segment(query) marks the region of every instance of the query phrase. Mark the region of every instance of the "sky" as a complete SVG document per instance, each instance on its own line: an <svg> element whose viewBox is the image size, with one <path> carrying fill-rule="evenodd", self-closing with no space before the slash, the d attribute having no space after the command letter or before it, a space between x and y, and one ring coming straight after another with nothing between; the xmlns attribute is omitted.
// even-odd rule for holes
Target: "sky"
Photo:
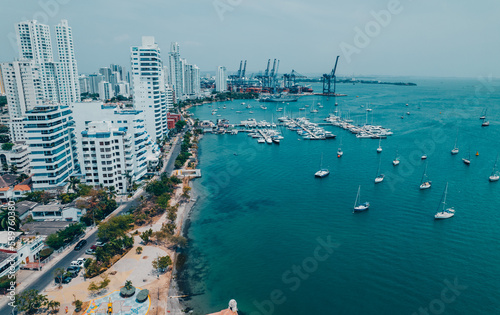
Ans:
<svg viewBox="0 0 500 315"><path fill-rule="evenodd" d="M154 36L161 49L164 63L168 64L168 53L171 42L179 42L181 56L205 71L215 72L216 66L226 66L229 72L238 70L240 60L248 60L247 73L263 71L267 65L267 59L280 59L280 73L294 70L305 75L328 73L333 67L336 55L340 56L337 74L349 76L371 75L457 77L500 76L500 0L469 1L461 0L352 0L348 1L328 0L146 0L21 0L0 0L0 62L10 61L18 57L17 47L13 43L15 24L23 20L34 19L51 26L53 44L55 35L54 27L62 19L67 19L72 28L79 73L92 73L112 63L124 65L129 69L130 47L141 45L141 36Z"/></svg>

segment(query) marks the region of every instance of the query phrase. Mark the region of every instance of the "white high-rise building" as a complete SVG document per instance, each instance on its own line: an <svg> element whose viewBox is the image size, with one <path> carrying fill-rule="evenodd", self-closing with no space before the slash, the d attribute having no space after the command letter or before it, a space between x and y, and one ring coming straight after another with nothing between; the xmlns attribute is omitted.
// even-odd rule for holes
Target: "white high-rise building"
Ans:
<svg viewBox="0 0 500 315"><path fill-rule="evenodd" d="M78 72L73 43L72 30L68 25L68 20L63 20L55 27L56 33L57 49L58 51L59 61L56 65L57 71L57 78L59 94L59 102L68 106L72 103L80 101L80 87L78 77Z"/></svg>
<svg viewBox="0 0 500 315"><path fill-rule="evenodd" d="M166 97L166 107L167 111L172 111L174 108L174 102L173 89L167 83L166 88L166 93L165 91Z"/></svg>
<svg viewBox="0 0 500 315"><path fill-rule="evenodd" d="M171 42L171 49L169 53L169 68L170 70L169 81L168 81L173 90L175 95L174 96L176 100L182 97L184 88L183 85L183 72L180 55L179 46L178 42Z"/></svg>
<svg viewBox="0 0 500 315"><path fill-rule="evenodd" d="M44 97L39 68L32 59L23 61L16 61L8 63L4 63L0 65L3 79L5 83L10 121L9 122L11 141L22 141L26 140L23 120L26 112L33 109L38 106L42 105Z"/></svg>
<svg viewBox="0 0 500 315"><path fill-rule="evenodd" d="M151 138L146 129L144 116L144 112L133 109L123 109L116 105L104 105L103 102L82 102L75 103L73 108L75 125L75 129L81 131L86 130L91 122L102 121L111 122L113 128L127 131L127 135L131 135L132 140L128 149L127 157L125 162L125 166L129 172L130 177L133 181L139 180L146 174L148 163L157 163L160 152L158 145ZM95 158L97 153L92 150L85 150L82 136L81 132L76 134L77 139L79 159L81 163L82 174L87 178L87 173L94 181L96 175L101 173L102 169L94 169L98 166L93 166L86 162L91 158ZM89 146L96 143L88 143ZM106 173L108 167L106 165Z"/></svg>
<svg viewBox="0 0 500 315"><path fill-rule="evenodd" d="M132 147L135 140L129 129L125 128L120 128L114 127L110 121L94 121L87 124L86 128L81 133L81 139L79 144L81 149L80 158L83 162L82 169L84 176L84 182L88 185L93 186L114 187L118 193L127 193L129 186L133 183L134 167L132 161L134 154Z"/></svg>
<svg viewBox="0 0 500 315"><path fill-rule="evenodd" d="M114 97L114 92L113 85L110 83L105 81L101 81L98 85L99 89L99 99L104 100L108 100Z"/></svg>
<svg viewBox="0 0 500 315"><path fill-rule="evenodd" d="M220 66L217 68L216 77L216 83L215 81L216 87L216 91L218 92L222 92L227 91L227 76L226 67L222 66Z"/></svg>
<svg viewBox="0 0 500 315"><path fill-rule="evenodd" d="M44 94L44 100L51 102L59 102L59 92L57 86L56 71L56 66L54 62L50 32L49 26L39 23L35 20L19 22L16 27L17 34L17 38L20 60L33 60L40 69L40 77L42 85L42 90Z"/></svg>
<svg viewBox="0 0 500 315"><path fill-rule="evenodd" d="M55 189L66 184L66 181L73 172L78 168L76 147L71 110L65 106L42 106L26 112L25 116L24 125L26 133L26 143L30 148L33 189L38 190Z"/></svg>
<svg viewBox="0 0 500 315"><path fill-rule="evenodd" d="M135 46L131 48L131 57L132 79L134 106L145 113L146 127L148 132L155 142L163 137L168 133L166 99L166 84L160 50L153 37L145 35L142 39L142 46Z"/></svg>

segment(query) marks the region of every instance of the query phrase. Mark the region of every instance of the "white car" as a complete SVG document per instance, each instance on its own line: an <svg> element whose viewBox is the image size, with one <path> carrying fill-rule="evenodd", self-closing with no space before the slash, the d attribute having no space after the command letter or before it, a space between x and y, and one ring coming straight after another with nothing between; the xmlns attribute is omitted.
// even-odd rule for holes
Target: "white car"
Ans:
<svg viewBox="0 0 500 315"><path fill-rule="evenodd" d="M70 265L71 266L83 268L85 261L85 259L84 258L80 258L75 261L72 261Z"/></svg>
<svg viewBox="0 0 500 315"><path fill-rule="evenodd" d="M85 262L87 259L82 257L80 258L78 258L77 261L79 263L80 267L83 267L85 263Z"/></svg>

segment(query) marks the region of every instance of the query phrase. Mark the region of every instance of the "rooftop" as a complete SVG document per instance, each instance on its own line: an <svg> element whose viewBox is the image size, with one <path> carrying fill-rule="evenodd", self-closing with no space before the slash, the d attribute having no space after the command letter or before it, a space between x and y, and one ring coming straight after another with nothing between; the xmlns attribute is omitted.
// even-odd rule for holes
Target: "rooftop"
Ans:
<svg viewBox="0 0 500 315"><path fill-rule="evenodd" d="M21 216L25 213L33 209L38 203L30 201L23 201L16 203L16 209L19 215L20 216Z"/></svg>
<svg viewBox="0 0 500 315"><path fill-rule="evenodd" d="M31 236L37 235L37 233L40 235L47 235L47 236L65 228L75 222L61 221L41 221L37 222L32 222L24 224L20 229L25 232L26 235Z"/></svg>

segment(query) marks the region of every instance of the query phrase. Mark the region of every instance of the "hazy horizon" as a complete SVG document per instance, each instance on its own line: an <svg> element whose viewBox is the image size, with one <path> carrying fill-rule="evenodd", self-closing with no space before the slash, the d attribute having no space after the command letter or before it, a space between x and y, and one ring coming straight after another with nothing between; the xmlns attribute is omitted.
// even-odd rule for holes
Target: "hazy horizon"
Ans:
<svg viewBox="0 0 500 315"><path fill-rule="evenodd" d="M62 19L67 19L72 30L79 73L92 73L111 63L123 65L129 69L130 47L141 44L141 36L154 36L162 51L163 63L168 66L168 53L171 42L179 42L182 57L199 66L202 72L215 72L216 66L223 65L231 72L237 71L241 60L248 60L247 74L256 73L265 69L268 59L280 59L279 73L289 72L293 69L307 75L327 73L333 68L335 56L341 55L336 73L340 76L472 77L485 76L500 77L500 70L496 64L497 54L500 49L500 42L494 39L498 38L500 3L490 0L474 3L447 0L437 3L426 0L420 2L389 0L354 1L347 3L322 0L304 1L289 0L261 1L228 0L171 2L152 0L145 3L126 0L100 2L93 0L82 2L71 0L43 0L31 7L23 3L0 0L2 7L9 12L0 22L1 29L0 62L8 62L18 57L17 48L10 43L17 22L34 19L51 27L53 45L55 37L54 26Z"/></svg>

